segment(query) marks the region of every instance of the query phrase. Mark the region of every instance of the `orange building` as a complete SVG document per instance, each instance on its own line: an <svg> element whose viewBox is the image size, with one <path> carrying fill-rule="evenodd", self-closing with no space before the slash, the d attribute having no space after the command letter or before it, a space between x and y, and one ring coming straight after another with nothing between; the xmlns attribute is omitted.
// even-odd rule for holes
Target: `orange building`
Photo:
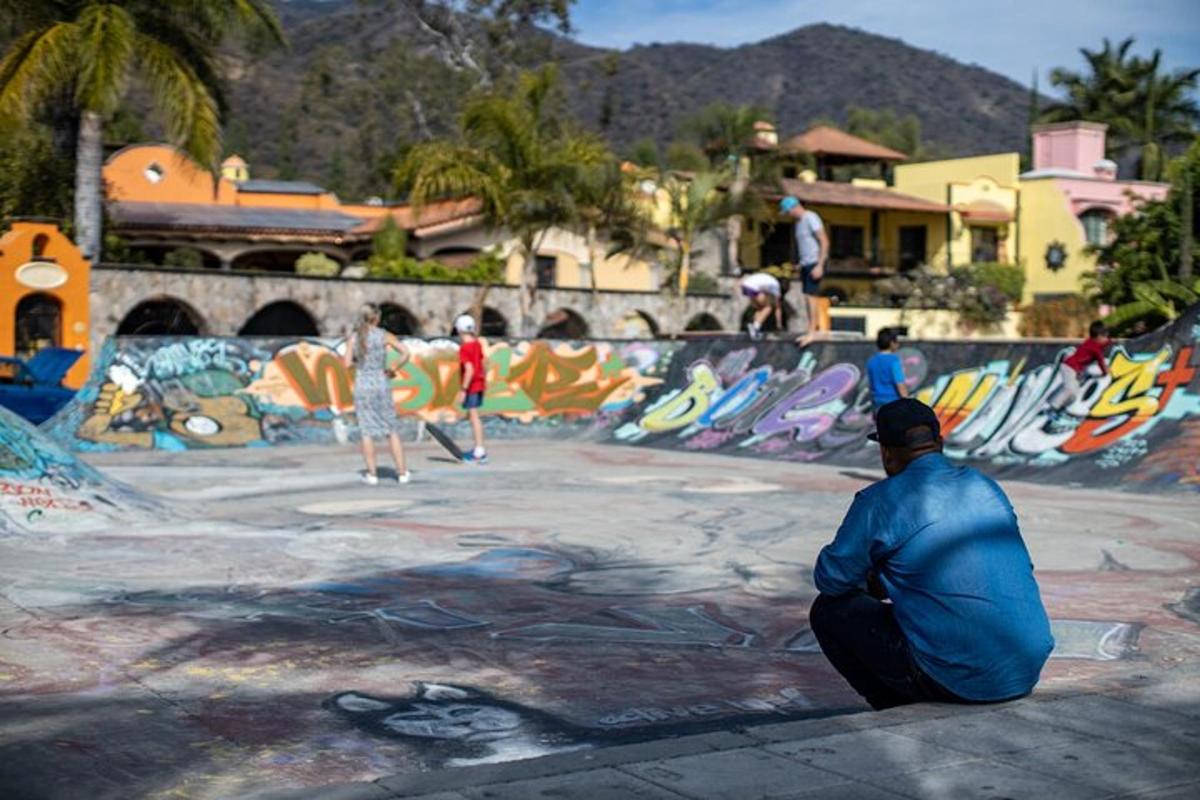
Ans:
<svg viewBox="0 0 1200 800"><path fill-rule="evenodd" d="M110 229L125 238L130 245L151 254L182 248L197 250L210 267L290 271L299 254L321 251L342 265L370 254L372 237L389 215L409 234L412 254L422 258L436 256L448 248L454 255L461 249L456 241L445 242L464 227L481 227L478 200L465 200L430 203L417 218L410 206L379 203L343 204L334 193L309 182L252 179L248 164L236 154L227 158L215 178L175 148L165 144L140 144L127 147L110 156L103 169Z"/></svg>
<svg viewBox="0 0 1200 800"><path fill-rule="evenodd" d="M79 350L85 353L65 378L65 384L76 389L83 384L88 374L88 361L90 264L74 244L54 223L27 219L14 221L11 229L0 236L0 354L13 354L26 359L44 347L57 346Z"/></svg>

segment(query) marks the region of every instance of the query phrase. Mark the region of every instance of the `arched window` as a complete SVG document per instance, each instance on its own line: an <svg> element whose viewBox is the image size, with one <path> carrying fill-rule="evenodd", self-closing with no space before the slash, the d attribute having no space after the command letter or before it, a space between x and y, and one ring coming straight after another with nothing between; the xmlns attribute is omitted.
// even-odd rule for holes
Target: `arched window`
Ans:
<svg viewBox="0 0 1200 800"><path fill-rule="evenodd" d="M685 327L684 331L692 331L717 332L722 330L721 323L716 317L709 313L705 312L701 312L688 321Z"/></svg>
<svg viewBox="0 0 1200 800"><path fill-rule="evenodd" d="M277 301L263 307L250 317L238 332L238 336L319 336L319 329L312 315L300 305L291 301Z"/></svg>
<svg viewBox="0 0 1200 800"><path fill-rule="evenodd" d="M505 338L508 334L508 323L506 319L500 312L493 308L485 306L482 311L482 318L480 328L480 335L485 338ZM472 313L470 308L460 313L468 314ZM451 331L451 336L455 332Z"/></svg>
<svg viewBox="0 0 1200 800"><path fill-rule="evenodd" d="M380 325L389 332L398 336L413 336L419 334L419 325L415 316L402 306L390 303L382 303L380 307L381 317Z"/></svg>
<svg viewBox="0 0 1200 800"><path fill-rule="evenodd" d="M589 329L585 320L577 313L569 309L560 309L548 315L537 335L538 338L558 339L581 339L587 337Z"/></svg>
<svg viewBox="0 0 1200 800"><path fill-rule="evenodd" d="M19 357L29 357L43 348L59 346L61 342L62 310L60 301L51 295L36 293L25 296L18 302L15 313L16 353Z"/></svg>
<svg viewBox="0 0 1200 800"><path fill-rule="evenodd" d="M1093 208L1085 211L1078 217L1083 227L1087 243L1092 246L1101 247L1109 243L1109 228L1113 215L1105 209Z"/></svg>
<svg viewBox="0 0 1200 800"><path fill-rule="evenodd" d="M616 332L617 338L638 339L648 339L657 338L659 331L659 327L656 321L648 314L642 311L630 311L619 321Z"/></svg>
<svg viewBox="0 0 1200 800"><path fill-rule="evenodd" d="M184 302L169 297L145 301L137 305L127 313L118 326L116 334L120 336L153 335L190 336L199 334L203 328L202 319L198 313Z"/></svg>

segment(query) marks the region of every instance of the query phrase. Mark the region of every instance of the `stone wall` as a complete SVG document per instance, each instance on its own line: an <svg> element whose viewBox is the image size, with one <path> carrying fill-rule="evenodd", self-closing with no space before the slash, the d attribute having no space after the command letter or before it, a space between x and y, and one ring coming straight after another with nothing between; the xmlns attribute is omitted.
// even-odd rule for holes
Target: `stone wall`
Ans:
<svg viewBox="0 0 1200 800"><path fill-rule="evenodd" d="M183 302L194 311L204 336L233 336L256 311L275 301L291 301L305 308L316 321L322 335L338 336L350 326L356 310L365 302L398 304L408 310L418 323L418 336L446 335L455 316L469 309L478 294L479 286L302 277L293 275L187 270L101 265L91 271L92 344L95 349L109 336L115 334L122 319L142 301L168 298ZM647 316L661 333L681 332L690 320L704 312L715 318L726 332L736 330L745 301L723 296L693 296L681 299L666 293L604 291L595 296L590 291L573 289L539 289L531 314L539 324L555 311L567 308L586 321L591 338L621 337L623 318L636 311ZM497 285L489 291L485 304L507 319L510 335L519 335L519 288Z"/></svg>

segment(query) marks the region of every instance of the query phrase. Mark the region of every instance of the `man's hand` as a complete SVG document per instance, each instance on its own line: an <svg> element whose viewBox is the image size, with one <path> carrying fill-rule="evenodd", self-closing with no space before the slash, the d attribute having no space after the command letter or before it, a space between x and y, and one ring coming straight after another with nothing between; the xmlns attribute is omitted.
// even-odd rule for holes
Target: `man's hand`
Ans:
<svg viewBox="0 0 1200 800"><path fill-rule="evenodd" d="M813 269L811 275L814 280L821 280L825 273L825 262L821 261Z"/></svg>
<svg viewBox="0 0 1200 800"><path fill-rule="evenodd" d="M460 390L455 397L455 406L461 407L465 401L466 394L464 390Z"/></svg>

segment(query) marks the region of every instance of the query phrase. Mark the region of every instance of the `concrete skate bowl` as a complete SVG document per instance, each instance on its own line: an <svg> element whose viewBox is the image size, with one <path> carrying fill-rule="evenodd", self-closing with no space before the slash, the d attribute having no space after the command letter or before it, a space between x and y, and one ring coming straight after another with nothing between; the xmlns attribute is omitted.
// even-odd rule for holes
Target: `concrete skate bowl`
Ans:
<svg viewBox="0 0 1200 800"><path fill-rule="evenodd" d="M689 341L570 342L542 340L485 342L490 382L482 411L491 437L557 436L582 437L631 445L848 466L879 466L876 447L864 438L871 425L863 363L875 352L871 342L824 343L801 349L789 343L752 343L738 336ZM1003 342L911 343L900 351L911 390L938 411L950 455L1002 477L1154 491L1200 491L1200 366L1198 306L1166 328L1112 348L1110 375L1088 377L1064 424L1049 425L1048 402L1058 385L1057 366L1071 345ZM53 438L77 451L267 446L294 443L328 443L353 433L352 377L342 363L340 339L142 338L110 340L97 360L91 380L71 405L44 426ZM391 383L396 406L410 425L422 420L446 425L460 439L469 435L454 402L458 389L456 344L449 340L406 340L413 356Z"/></svg>
<svg viewBox="0 0 1200 800"><path fill-rule="evenodd" d="M156 514L161 510L158 505L125 485L110 479L81 461L27 422L4 408L0 408L0 535L54 534L103 528L117 521L127 523L139 517Z"/></svg>

